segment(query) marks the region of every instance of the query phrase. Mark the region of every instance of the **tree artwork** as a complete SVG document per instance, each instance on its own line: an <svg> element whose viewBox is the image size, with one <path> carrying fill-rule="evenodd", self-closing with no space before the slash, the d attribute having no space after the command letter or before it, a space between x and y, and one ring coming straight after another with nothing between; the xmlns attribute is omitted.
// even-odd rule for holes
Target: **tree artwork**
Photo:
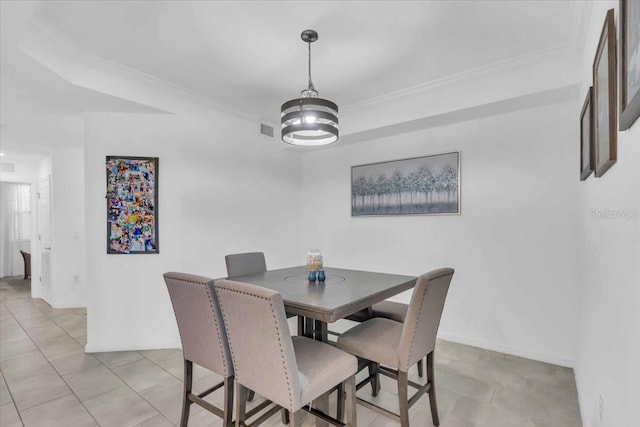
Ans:
<svg viewBox="0 0 640 427"><path fill-rule="evenodd" d="M351 202L353 216L368 215L421 214L432 214L459 213L459 152L357 166L352 167L352 179Z"/></svg>

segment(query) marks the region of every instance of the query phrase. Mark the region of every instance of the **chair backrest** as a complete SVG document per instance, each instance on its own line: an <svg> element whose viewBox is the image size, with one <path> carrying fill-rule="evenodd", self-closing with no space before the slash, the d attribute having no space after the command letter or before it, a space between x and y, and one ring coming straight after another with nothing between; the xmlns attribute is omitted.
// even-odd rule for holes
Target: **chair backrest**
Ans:
<svg viewBox="0 0 640 427"><path fill-rule="evenodd" d="M301 407L301 395L297 364L281 295L273 290L249 284L227 280L217 280L214 286L218 296L230 346L236 379L239 383L283 407L290 410Z"/></svg>
<svg viewBox="0 0 640 427"><path fill-rule="evenodd" d="M184 358L191 361L225 377L233 376L233 368L225 329L216 294L213 288L213 280L208 278L184 273L168 272L163 275L171 299L181 338Z"/></svg>
<svg viewBox="0 0 640 427"><path fill-rule="evenodd" d="M266 263L264 253L260 252L248 252L250 253L245 253L226 255L225 258L227 270L227 276L231 277L261 273L267 271Z"/></svg>
<svg viewBox="0 0 640 427"><path fill-rule="evenodd" d="M450 268L441 268L422 275L418 279L409 305L402 332L398 353L400 370L407 371L409 367L434 350L436 336L447 294L454 270Z"/></svg>

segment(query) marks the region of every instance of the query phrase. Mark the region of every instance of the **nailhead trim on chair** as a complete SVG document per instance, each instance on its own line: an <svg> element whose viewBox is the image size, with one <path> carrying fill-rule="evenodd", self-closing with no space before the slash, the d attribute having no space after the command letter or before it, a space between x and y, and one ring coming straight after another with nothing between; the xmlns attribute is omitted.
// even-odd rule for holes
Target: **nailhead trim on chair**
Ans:
<svg viewBox="0 0 640 427"><path fill-rule="evenodd" d="M199 286L204 286L207 293L212 311L215 311L214 306L211 295L207 286L206 286L208 282L195 281L177 277L167 276L168 279L182 281L182 282L191 283L195 284ZM225 376L228 371L226 364L226 360L222 346L222 341L219 324L216 328L216 331L219 342L221 345L219 346L221 359L225 373ZM172 300L172 307L174 311L174 315L177 318L175 307ZM182 336L180 335L182 344L184 349L184 343L182 340Z"/></svg>
<svg viewBox="0 0 640 427"><path fill-rule="evenodd" d="M408 358L410 357L412 353L413 348L415 341L416 331L418 326L418 322L415 322L411 339L411 343L407 357ZM417 315L418 319L419 318L421 313L422 313L425 298L423 297L421 300L419 309ZM408 359L407 360L407 366L408 364ZM426 293L426 288L425 291Z"/></svg>
<svg viewBox="0 0 640 427"><path fill-rule="evenodd" d="M293 404L291 386L289 377L287 373L286 365L286 361L283 348L280 332L276 330L278 337L278 343L280 348L283 368L287 384L288 391L289 397L289 404L291 408L293 408ZM229 291L262 299L269 302L272 312L273 317L277 319L276 311L273 305L273 301L269 298L259 295L247 292L241 291L221 285L215 285L222 289ZM231 346L229 346L235 366L237 365L236 361L235 354ZM224 318L225 312L222 303L220 303L221 310ZM237 370L235 373L236 379L239 377L239 373Z"/></svg>

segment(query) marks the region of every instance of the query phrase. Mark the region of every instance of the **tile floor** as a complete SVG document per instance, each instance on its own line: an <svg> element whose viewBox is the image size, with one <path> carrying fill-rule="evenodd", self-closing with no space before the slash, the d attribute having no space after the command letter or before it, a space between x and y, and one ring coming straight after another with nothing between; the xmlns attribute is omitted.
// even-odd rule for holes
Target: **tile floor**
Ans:
<svg viewBox="0 0 640 427"><path fill-rule="evenodd" d="M86 354L83 349L86 342L86 311L82 309L54 309L42 300L30 298L29 282L14 277L0 280L0 427L79 426L173 426L179 423L182 382L182 357L179 349ZM436 377L441 427L568 427L581 426L574 375L570 369L444 341L438 341L436 353ZM415 427L432 426L428 398L424 395L410 411L411 425ZM358 425L376 427L397 426L394 422L358 405ZM219 419L193 404L189 426L221 426ZM382 391L376 400L389 408L397 407L394 383L383 377ZM203 389L217 382L217 376L199 367L195 372L195 389ZM263 424L268 427L282 426L278 414ZM310 415L304 419L304 426L315 425ZM366 398L370 388L360 390L359 395ZM347 320L336 327L349 327ZM211 398L219 403L218 392Z"/></svg>

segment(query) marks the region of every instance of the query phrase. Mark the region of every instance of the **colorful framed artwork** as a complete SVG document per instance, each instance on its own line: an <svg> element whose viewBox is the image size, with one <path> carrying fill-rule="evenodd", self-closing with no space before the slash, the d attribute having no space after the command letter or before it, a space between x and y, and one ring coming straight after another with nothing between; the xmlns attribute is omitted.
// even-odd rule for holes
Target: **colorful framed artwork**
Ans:
<svg viewBox="0 0 640 427"><path fill-rule="evenodd" d="M106 156L107 196L107 254L152 254L159 253L158 227L158 158L147 157Z"/></svg>
<svg viewBox="0 0 640 427"><path fill-rule="evenodd" d="M583 181L593 172L593 120L592 98L593 88L590 86L581 112L580 121L580 180Z"/></svg>
<svg viewBox="0 0 640 427"><path fill-rule="evenodd" d="M620 125L620 131L630 128L640 115L640 1L634 0L620 0L621 20L620 18L621 33L620 37L621 51Z"/></svg>
<svg viewBox="0 0 640 427"><path fill-rule="evenodd" d="M593 98L592 102L593 114L595 161L594 168L596 177L601 177L616 162L617 154L617 91L616 64L616 38L614 16L614 12L612 8L607 13L605 21L598 45L593 66Z"/></svg>
<svg viewBox="0 0 640 427"><path fill-rule="evenodd" d="M446 214L460 214L460 152L447 153L355 166L351 167L351 206L352 216L419 215Z"/></svg>

